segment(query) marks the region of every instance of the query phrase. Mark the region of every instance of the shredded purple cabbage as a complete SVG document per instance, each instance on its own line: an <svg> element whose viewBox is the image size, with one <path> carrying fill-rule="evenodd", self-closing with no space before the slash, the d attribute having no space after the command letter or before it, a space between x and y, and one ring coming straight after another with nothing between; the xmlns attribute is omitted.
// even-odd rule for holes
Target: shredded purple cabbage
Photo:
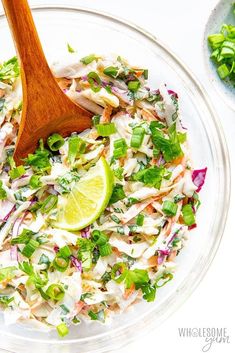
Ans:
<svg viewBox="0 0 235 353"><path fill-rule="evenodd" d="M174 97L174 98L178 99L178 95L175 91L171 90L168 90L168 94Z"/></svg>
<svg viewBox="0 0 235 353"><path fill-rule="evenodd" d="M199 192L201 189L205 181L206 176L207 168L203 168L205 169L194 170L192 174L192 179L193 183L197 186L197 188L196 192Z"/></svg>
<svg viewBox="0 0 235 353"><path fill-rule="evenodd" d="M73 265L78 271L82 272L82 265L81 261L78 260L75 256L71 255L70 258Z"/></svg>
<svg viewBox="0 0 235 353"><path fill-rule="evenodd" d="M14 205L8 214L4 217L3 221L6 222L11 215L16 209L16 205Z"/></svg>
<svg viewBox="0 0 235 353"><path fill-rule="evenodd" d="M90 226L87 227L81 230L81 237L84 238L89 238L90 236Z"/></svg>
<svg viewBox="0 0 235 353"><path fill-rule="evenodd" d="M18 261L18 252L17 245L13 245L15 246L11 246L10 251L10 256L12 261Z"/></svg>
<svg viewBox="0 0 235 353"><path fill-rule="evenodd" d="M58 253L59 249L59 248L56 244L53 249L55 253Z"/></svg>

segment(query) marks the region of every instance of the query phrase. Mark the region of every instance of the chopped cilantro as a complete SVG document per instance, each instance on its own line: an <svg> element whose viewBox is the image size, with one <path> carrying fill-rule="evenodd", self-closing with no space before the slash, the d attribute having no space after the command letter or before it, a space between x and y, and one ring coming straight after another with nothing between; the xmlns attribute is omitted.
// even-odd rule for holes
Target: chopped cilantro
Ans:
<svg viewBox="0 0 235 353"><path fill-rule="evenodd" d="M160 189L161 183L165 173L165 168L161 166L159 167L155 166L151 166L153 167L146 168L142 170L141 170L133 175L132 178L135 181L140 181L144 183L145 185L149 186L153 186L157 188L158 189Z"/></svg>
<svg viewBox="0 0 235 353"><path fill-rule="evenodd" d="M174 160L179 157L183 156L183 152L180 145L180 140L182 140L182 136L181 135L179 139L179 136L176 130L176 123L172 124L168 129L168 138L164 136L163 132L159 130L159 129L155 121L150 122L150 128L152 135L152 140L155 147L161 151L166 162L170 162Z"/></svg>
<svg viewBox="0 0 235 353"><path fill-rule="evenodd" d="M109 203L111 204L115 203L120 200L124 199L126 195L125 194L124 189L123 191L123 186L120 184L116 184L113 189L113 192L110 199Z"/></svg>

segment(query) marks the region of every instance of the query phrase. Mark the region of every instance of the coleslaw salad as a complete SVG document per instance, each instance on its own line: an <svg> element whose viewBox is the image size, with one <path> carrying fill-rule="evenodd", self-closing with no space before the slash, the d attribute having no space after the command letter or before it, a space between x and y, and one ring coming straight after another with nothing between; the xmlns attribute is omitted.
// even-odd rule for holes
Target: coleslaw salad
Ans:
<svg viewBox="0 0 235 353"><path fill-rule="evenodd" d="M28 156L21 166L16 167L12 158L22 107L21 99L20 72L17 59L13 58L0 66L0 284L0 304L3 309L6 325L21 320L33 320L40 327L56 328L61 337L67 335L71 324L78 325L83 319L105 323L116 313L124 311L133 304L141 300L152 301L157 299L157 291L174 277L175 258L184 246L190 230L196 227L196 213L200 203L198 193L205 181L206 169L194 170L191 162L186 130L181 123L179 96L164 84L153 90L147 86L148 70L130 65L125 59L115 55L103 56L91 54L79 60L72 53L70 63L57 62L52 65L53 72L61 88L71 99L94 113L92 128L79 134L75 132L70 137L64 138L55 132L47 141L39 141L39 146L35 153ZM86 215L77 215L82 209L92 210L92 202L99 198L102 189L103 200L92 211L88 223L77 222L80 217L83 221ZM97 187L97 182L86 184L97 174L103 181L102 187Z"/></svg>

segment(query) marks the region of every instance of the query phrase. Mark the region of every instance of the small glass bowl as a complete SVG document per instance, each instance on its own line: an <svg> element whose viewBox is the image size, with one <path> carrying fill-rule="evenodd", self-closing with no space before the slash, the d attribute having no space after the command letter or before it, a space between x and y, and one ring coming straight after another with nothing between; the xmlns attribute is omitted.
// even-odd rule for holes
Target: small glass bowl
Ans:
<svg viewBox="0 0 235 353"><path fill-rule="evenodd" d="M204 55L204 60L208 77L210 82L216 90L220 96L229 107L235 111L235 89L234 85L230 82L226 80L221 80L217 72L217 67L210 58L211 51L208 45L208 41L207 39L209 35L219 32L223 23L235 25L235 17L233 13L233 8L234 0L220 0L212 11L207 22L204 33L203 51Z"/></svg>
<svg viewBox="0 0 235 353"><path fill-rule="evenodd" d="M34 8L33 13L42 43L44 49L49 62L65 57L68 43L78 50L78 54L82 57L91 53L107 53L114 52L128 59L132 63L149 68L150 84L153 88L158 88L160 83L167 83L169 89L176 91L179 95L183 126L187 126L192 153L195 168L209 167L206 182L201 194L202 205L198 214L198 227L191 232L186 247L177 258L177 270L173 280L158 291L156 301L152 303L141 303L134 306L126 313L116 316L111 323L106 326L92 322L88 325L83 324L71 328L69 335L62 339L58 338L57 333L53 331L48 333L20 324L16 324L6 327L0 314L0 347L19 353L63 352L78 353L111 351L131 341L158 325L182 304L199 284L206 272L215 254L221 239L229 206L230 186L230 173L228 153L221 126L206 95L201 86L180 60L173 55L158 39L136 26L108 15L91 10L65 6L47 5ZM0 15L0 38L5 38L1 42L1 60L8 58L15 54L13 43L5 17Z"/></svg>

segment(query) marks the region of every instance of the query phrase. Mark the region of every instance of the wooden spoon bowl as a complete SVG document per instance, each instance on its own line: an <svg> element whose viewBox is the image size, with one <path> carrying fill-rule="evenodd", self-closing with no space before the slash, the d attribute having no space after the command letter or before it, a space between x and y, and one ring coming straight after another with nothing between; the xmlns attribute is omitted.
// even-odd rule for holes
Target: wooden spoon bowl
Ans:
<svg viewBox="0 0 235 353"><path fill-rule="evenodd" d="M2 0L8 22L11 29L17 51L20 59L21 67L21 74L23 94L23 107L21 120L14 154L14 158L17 165L21 164L23 158L27 157L28 153L34 152L40 138L46 139L50 134L57 132L65 137L69 135L73 132L80 132L91 126L91 118L93 114L71 101L63 92L58 85L47 63L36 29L30 9L27 0Z"/></svg>

